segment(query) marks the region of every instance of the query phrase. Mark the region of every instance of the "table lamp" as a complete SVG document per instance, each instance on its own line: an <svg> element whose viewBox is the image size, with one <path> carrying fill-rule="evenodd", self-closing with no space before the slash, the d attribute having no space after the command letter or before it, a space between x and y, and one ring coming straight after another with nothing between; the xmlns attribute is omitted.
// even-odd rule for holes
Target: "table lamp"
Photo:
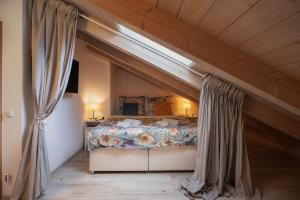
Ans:
<svg viewBox="0 0 300 200"><path fill-rule="evenodd" d="M183 104L183 108L185 109L186 115L187 117L188 115L188 109L192 108L191 107L191 103L189 101L185 101Z"/></svg>
<svg viewBox="0 0 300 200"><path fill-rule="evenodd" d="M95 120L97 119L95 116L95 111L98 107L98 104L94 103L90 103L89 106L89 110L93 111L92 112L92 118L89 118Z"/></svg>

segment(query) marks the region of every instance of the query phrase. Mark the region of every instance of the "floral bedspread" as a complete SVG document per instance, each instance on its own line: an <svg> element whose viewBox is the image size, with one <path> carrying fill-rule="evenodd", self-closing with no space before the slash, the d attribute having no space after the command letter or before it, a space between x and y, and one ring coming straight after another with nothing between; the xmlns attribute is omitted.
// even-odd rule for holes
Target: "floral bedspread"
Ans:
<svg viewBox="0 0 300 200"><path fill-rule="evenodd" d="M88 147L90 151L95 149L102 148L113 148L136 149L154 148L165 147L191 146L195 146L197 143L197 133L196 123L186 125L173 127L164 127L164 128L154 124L148 125L142 125L135 127L127 128L119 127L114 124L101 124L91 130L88 135Z"/></svg>

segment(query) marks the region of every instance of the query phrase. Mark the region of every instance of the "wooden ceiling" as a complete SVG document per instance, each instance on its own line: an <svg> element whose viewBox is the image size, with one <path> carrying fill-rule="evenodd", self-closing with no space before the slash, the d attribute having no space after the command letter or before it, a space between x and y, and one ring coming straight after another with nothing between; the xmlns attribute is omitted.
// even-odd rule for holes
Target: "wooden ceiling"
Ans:
<svg viewBox="0 0 300 200"><path fill-rule="evenodd" d="M219 39L227 44L244 52L260 61L277 69L299 81L300 81L300 0L143 0L143 1L176 17L184 21L189 23L212 36Z"/></svg>

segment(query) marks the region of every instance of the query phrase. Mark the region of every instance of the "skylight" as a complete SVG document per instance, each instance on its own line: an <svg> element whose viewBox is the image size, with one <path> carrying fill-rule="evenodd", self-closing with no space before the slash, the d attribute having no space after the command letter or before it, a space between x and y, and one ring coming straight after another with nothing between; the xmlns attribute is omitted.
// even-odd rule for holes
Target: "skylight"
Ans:
<svg viewBox="0 0 300 200"><path fill-rule="evenodd" d="M189 67L190 69L194 63L194 62L187 58L183 56L182 56L175 52L151 40L127 28L119 24L119 31L133 41L138 44L143 46L156 53L172 61L185 67Z"/></svg>

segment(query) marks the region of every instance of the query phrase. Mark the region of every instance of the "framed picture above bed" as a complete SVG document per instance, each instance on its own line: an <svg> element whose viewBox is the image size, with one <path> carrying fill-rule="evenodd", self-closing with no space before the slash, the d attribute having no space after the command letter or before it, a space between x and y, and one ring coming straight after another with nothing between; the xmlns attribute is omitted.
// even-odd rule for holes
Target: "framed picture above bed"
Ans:
<svg viewBox="0 0 300 200"><path fill-rule="evenodd" d="M135 108L137 105L137 114L135 115L145 115L145 96L119 96L119 110L120 114L125 115L125 112L133 113L135 112ZM134 114L129 114L132 115Z"/></svg>
<svg viewBox="0 0 300 200"><path fill-rule="evenodd" d="M156 97L146 97L146 101L145 105L146 105L145 111L147 115L154 116L161 116L172 115L174 114L173 111L174 97L172 96L160 96Z"/></svg>
<svg viewBox="0 0 300 200"><path fill-rule="evenodd" d="M160 96L156 97L136 96L119 96L119 114L124 115L139 115L156 116L160 116L173 115L174 113L173 114L174 97L172 96Z"/></svg>

